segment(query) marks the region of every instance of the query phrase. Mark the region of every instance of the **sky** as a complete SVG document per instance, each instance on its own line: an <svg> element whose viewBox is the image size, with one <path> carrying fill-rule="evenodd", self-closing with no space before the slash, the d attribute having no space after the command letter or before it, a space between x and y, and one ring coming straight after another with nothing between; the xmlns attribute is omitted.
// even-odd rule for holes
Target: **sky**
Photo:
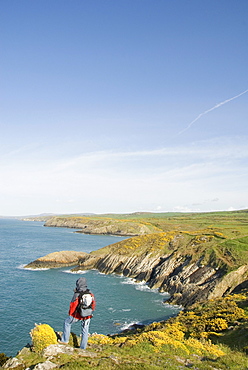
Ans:
<svg viewBox="0 0 248 370"><path fill-rule="evenodd" d="M248 0L222 0L93 0L0 0L0 216L33 215L43 213L89 213L176 212L205 212L248 208L248 13Z"/></svg>

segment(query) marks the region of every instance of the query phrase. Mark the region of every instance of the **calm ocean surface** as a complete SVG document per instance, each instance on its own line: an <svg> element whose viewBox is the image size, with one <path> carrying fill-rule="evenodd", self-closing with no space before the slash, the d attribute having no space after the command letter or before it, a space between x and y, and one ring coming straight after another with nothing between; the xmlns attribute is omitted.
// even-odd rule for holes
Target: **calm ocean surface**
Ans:
<svg viewBox="0 0 248 370"><path fill-rule="evenodd" d="M114 275L105 275L95 271L82 272L78 274L70 273L69 268L41 270L23 270L23 265L49 253L64 250L72 250L89 252L124 239L119 237L111 236L87 235L74 233L72 229L60 228L51 228L43 227L43 222L29 222L6 219L0 219L0 248L1 252L0 259L1 263L0 276L1 281L0 290L1 313L0 332L0 351L9 356L13 356L30 341L29 331L33 328L35 323L46 323L52 326L56 331L62 331L63 321L67 315L69 306L77 278L83 276L87 278L89 288L94 292L98 304L90 326L90 332L109 334L118 332L132 323L147 323L168 318L178 312L178 308L162 303L168 295L159 293L155 290L150 290L144 283L136 284L130 279ZM75 323L72 330L79 335L80 332L80 323Z"/></svg>

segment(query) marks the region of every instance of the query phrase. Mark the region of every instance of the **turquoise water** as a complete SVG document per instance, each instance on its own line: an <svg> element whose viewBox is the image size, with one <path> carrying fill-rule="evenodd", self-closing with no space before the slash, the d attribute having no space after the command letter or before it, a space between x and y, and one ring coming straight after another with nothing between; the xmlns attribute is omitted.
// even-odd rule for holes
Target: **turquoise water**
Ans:
<svg viewBox="0 0 248 370"><path fill-rule="evenodd" d="M71 274L70 268L40 270L29 270L23 269L24 265L40 257L52 252L64 250L72 250L89 252L124 239L119 237L111 236L77 234L72 229L60 228L47 228L40 222L29 222L6 219L0 219L0 248L1 252L0 287L1 316L0 329L0 351L9 356L13 356L30 341L29 331L33 328L35 323L47 323L58 331L62 331L63 321L66 316L77 278L84 275L88 282L88 286L96 296L97 307L90 326L90 332L109 334L119 332L132 323L147 323L168 318L178 312L178 308L162 303L169 295L159 293L155 290L150 290L144 283L136 284L130 279L115 275L104 275L95 270ZM73 332L80 334L80 326L78 322L73 327Z"/></svg>

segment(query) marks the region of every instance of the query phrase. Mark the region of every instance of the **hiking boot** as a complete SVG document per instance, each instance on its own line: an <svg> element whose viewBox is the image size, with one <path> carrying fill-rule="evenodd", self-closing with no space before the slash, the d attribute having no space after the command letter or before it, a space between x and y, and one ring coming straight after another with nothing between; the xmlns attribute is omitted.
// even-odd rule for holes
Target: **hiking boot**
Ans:
<svg viewBox="0 0 248 370"><path fill-rule="evenodd" d="M58 344L68 345L67 344L69 343L63 342L60 340L58 340Z"/></svg>

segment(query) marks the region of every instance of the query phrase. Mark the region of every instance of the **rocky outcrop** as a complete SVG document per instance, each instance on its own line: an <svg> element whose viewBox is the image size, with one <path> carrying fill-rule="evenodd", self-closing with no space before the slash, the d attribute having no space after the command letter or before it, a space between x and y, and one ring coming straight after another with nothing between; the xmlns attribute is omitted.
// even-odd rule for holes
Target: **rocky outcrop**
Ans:
<svg viewBox="0 0 248 370"><path fill-rule="evenodd" d="M211 293L210 292L209 298L212 299L222 296L226 293L228 293L234 291L238 291L239 285L242 290L242 284L247 285L248 273L248 265L246 264L247 265L243 265L236 270L231 272L230 273L225 275L221 281L216 285Z"/></svg>
<svg viewBox="0 0 248 370"><path fill-rule="evenodd" d="M50 227L62 227L78 229L80 230L76 232L80 232L86 234L107 234L123 236L132 236L150 234L156 232L162 232L158 228L148 223L131 220L121 220L106 218L99 218L99 219L88 217L51 217L43 226Z"/></svg>
<svg viewBox="0 0 248 370"><path fill-rule="evenodd" d="M173 254L162 256L157 255L152 257L148 254L142 255L138 257L134 256L129 257L127 256L111 255L95 256L89 255L84 257L80 262L79 266L73 269L74 271L79 270L96 269L103 273L109 274L111 273L120 274L134 279L137 281L145 281L150 288L157 288L162 292L168 292L171 296L169 302L180 305L187 306L192 304L200 300L207 299L214 288L217 296L221 296L225 293L224 289L218 290L218 285L222 283L224 288L222 279L224 272L216 269L210 266L201 266L200 261L192 262L190 256L185 257L172 253ZM236 285L232 285L233 290Z"/></svg>
<svg viewBox="0 0 248 370"><path fill-rule="evenodd" d="M243 284L248 282L248 267L245 248L243 257L237 262L238 256L228 251L224 239L220 239L218 235L202 234L197 231L193 235L188 232L173 232L159 233L130 238L92 252L88 254L84 253L80 256L79 252L67 252L53 253L41 258L26 266L34 268L47 267L58 267L78 264L72 271L96 269L105 274L115 273L141 281L146 282L150 288L156 288L163 292L168 292L171 296L169 302L184 306L189 306L199 301L211 298L220 297L237 290ZM240 257L243 251L239 250Z"/></svg>
<svg viewBox="0 0 248 370"><path fill-rule="evenodd" d="M16 369L20 370L25 368L25 366L23 362L19 359L15 357L14 358L10 358L5 362L7 363L3 364L2 368L7 369Z"/></svg>
<svg viewBox="0 0 248 370"><path fill-rule="evenodd" d="M35 370L50 370L55 368L59 368L61 367L58 361L59 356L63 355L67 355L68 357L73 356L78 358L83 357L90 358L88 359L97 357L97 354L93 352L84 350L79 348L75 348L70 345L53 344L43 349L40 357L38 357L39 361L43 361L37 364L30 367ZM27 357L32 357L32 352L31 348L24 347L17 355L18 357L9 358L3 365L2 368L7 369L14 369L18 370L27 369L26 365L25 365Z"/></svg>
<svg viewBox="0 0 248 370"><path fill-rule="evenodd" d="M32 269L45 268L56 268L60 267L77 265L79 263L80 259L84 258L87 254L88 253L73 251L59 251L61 252L57 252L51 253L43 257L41 257L25 266L23 267Z"/></svg>
<svg viewBox="0 0 248 370"><path fill-rule="evenodd" d="M167 292L171 295L169 302L180 305L189 306L198 301L224 296L225 294L230 293L239 285L248 279L248 265L246 264L228 273L225 265L218 267L218 261L204 264L204 252L199 253L203 244L209 243L211 239L207 237L201 238L198 237L189 239L183 235L176 235L169 237L165 233L161 233L160 238L167 238L168 246L166 253L162 254L162 250L156 251L152 248L144 248L142 253L136 251L132 252L127 250L128 241L124 241L112 245L112 253L107 246L98 251L93 252L83 258L74 270L96 269L103 273L110 274L110 273L121 274L139 281L145 281L150 288L157 288L162 292ZM180 240L186 243L186 249L176 248L176 245L180 245Z"/></svg>
<svg viewBox="0 0 248 370"><path fill-rule="evenodd" d="M42 355L46 358L50 358L55 357L60 354L64 354L71 355L74 353L81 357L90 357L92 358L97 356L95 353L78 348L75 348L70 345L58 344L52 344L47 347L42 351Z"/></svg>

